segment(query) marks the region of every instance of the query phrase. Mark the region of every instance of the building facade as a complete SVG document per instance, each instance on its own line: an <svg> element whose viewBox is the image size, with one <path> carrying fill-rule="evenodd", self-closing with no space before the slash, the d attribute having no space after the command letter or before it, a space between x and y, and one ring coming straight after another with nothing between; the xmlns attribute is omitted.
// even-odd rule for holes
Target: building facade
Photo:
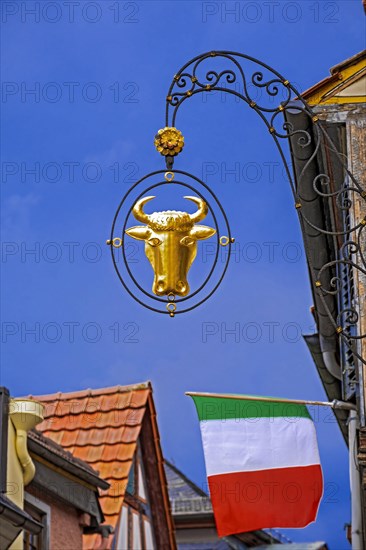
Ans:
<svg viewBox="0 0 366 550"><path fill-rule="evenodd" d="M109 536L110 530L103 525L105 519L99 501L99 491L109 489L109 484L98 476L96 471L85 462L78 459L48 438L44 436L37 430L31 430L28 434L28 445L29 453L35 467L35 474L33 480L25 489L24 502L24 509L32 517L43 524L42 532L36 536L24 532L24 550L45 550L49 548L53 550L62 550L69 548L75 550L82 550L84 538L88 539L97 534L101 539L100 549Z"/></svg>
<svg viewBox="0 0 366 550"><path fill-rule="evenodd" d="M329 137L322 136L318 143L312 138L304 147L293 135L290 139L291 153L298 193L301 197L301 210L306 220L302 225L305 250L310 274L314 303L312 310L317 329L316 333L304 337L330 401L336 400L344 402L355 409L354 413L344 408L335 408L335 414L346 443L351 447L350 462L352 505L352 515L351 536L354 547L366 547L366 407L366 265L365 261L366 237L366 52L364 51L331 68L329 76L302 94L314 113L313 121L303 114L296 113L287 115L287 122L296 123L296 130L306 130L314 138L314 124L319 124ZM356 442L352 443L356 431Z"/></svg>
<svg viewBox="0 0 366 550"><path fill-rule="evenodd" d="M0 537L0 550L63 550L67 548L83 550L83 537L92 536L93 533L104 533L101 524L105 521L99 502L99 490L108 488L109 484L100 478L96 472L84 462L75 458L69 453L33 428L43 420L43 404L31 399L11 399L7 388L0 388L1 418L1 430L0 434L1 448Z"/></svg>
<svg viewBox="0 0 366 550"><path fill-rule="evenodd" d="M100 500L106 527L110 532L107 539L103 540L102 533L95 532L92 536L83 534L83 548L87 550L104 548L114 550L144 549L149 550L175 550L176 546L173 522L171 516L169 499L152 391L151 383L144 383L136 385L106 388L69 393L60 393L35 397L45 406L44 416L45 420L38 427L42 433L76 457L86 462L102 476L110 485L108 489L102 491Z"/></svg>

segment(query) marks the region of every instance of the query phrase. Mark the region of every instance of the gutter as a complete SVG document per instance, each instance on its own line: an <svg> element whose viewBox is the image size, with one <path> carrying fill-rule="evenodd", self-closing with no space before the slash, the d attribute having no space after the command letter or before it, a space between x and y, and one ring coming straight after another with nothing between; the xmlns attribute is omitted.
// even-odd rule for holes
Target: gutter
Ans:
<svg viewBox="0 0 366 550"><path fill-rule="evenodd" d="M312 138L310 143L302 148L298 143L299 135L290 136L289 141L297 192L301 198L302 210L307 219L315 226L327 230L327 222L330 215L323 200L313 188L313 180L319 173L327 173L327 166L322 166L321 145L317 154L315 155L313 124L309 116L294 109L292 113L287 111L285 117L286 121L292 123L297 130L306 130ZM319 341L323 361L329 373L338 380L342 379L341 367L339 363L339 349L338 336L320 299L314 291L315 285L314 275L309 270L309 274L315 309L316 321L319 331ZM307 260L314 268L316 273L327 263L335 259L334 255L332 238L314 229L300 218L301 226ZM324 299L333 319L337 317L337 304L333 295L327 294ZM333 274L328 269L322 279L324 286L331 288L331 281ZM338 179L343 178L343 173L339 174L328 174L337 188L341 183ZM328 133L332 134L332 129L327 127ZM305 174L302 173L306 165Z"/></svg>
<svg viewBox="0 0 366 550"><path fill-rule="evenodd" d="M15 527L19 529L19 532L24 529L34 534L40 533L43 527L43 525L34 519L28 514L17 506L9 499L4 495L0 495L0 516L3 516L6 521L10 523Z"/></svg>

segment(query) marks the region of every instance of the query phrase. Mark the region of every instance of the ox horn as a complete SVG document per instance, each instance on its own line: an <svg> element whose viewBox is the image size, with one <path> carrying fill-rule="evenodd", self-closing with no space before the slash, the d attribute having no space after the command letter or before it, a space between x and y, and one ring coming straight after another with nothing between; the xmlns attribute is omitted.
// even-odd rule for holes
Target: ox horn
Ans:
<svg viewBox="0 0 366 550"><path fill-rule="evenodd" d="M149 215L144 212L143 209L144 205L149 201L155 198L155 196L148 196L142 198L138 200L134 206L132 211L135 218L139 221L143 223L148 223L149 221Z"/></svg>
<svg viewBox="0 0 366 550"><path fill-rule="evenodd" d="M197 197L191 196L186 196L183 198L190 200L195 203L198 207L198 211L193 214L189 214L190 218L191 219L193 223L197 223L204 219L207 215L208 211L208 207L206 203L203 199Z"/></svg>

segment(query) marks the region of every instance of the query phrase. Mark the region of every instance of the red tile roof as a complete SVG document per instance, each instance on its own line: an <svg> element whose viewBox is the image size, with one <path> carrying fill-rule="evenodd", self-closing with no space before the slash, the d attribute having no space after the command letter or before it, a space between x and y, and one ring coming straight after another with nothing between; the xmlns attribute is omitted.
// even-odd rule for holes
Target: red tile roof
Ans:
<svg viewBox="0 0 366 550"><path fill-rule="evenodd" d="M115 527L123 501L129 473L145 413L148 407L155 423L155 411L153 405L151 384L149 382L131 386L121 386L92 390L36 396L28 396L45 403L44 421L36 428L78 458L84 460L97 471L99 475L110 483L110 488L101 492L101 504L105 518L105 523ZM85 537L86 548L93 548L97 537ZM159 456L163 461L159 445Z"/></svg>

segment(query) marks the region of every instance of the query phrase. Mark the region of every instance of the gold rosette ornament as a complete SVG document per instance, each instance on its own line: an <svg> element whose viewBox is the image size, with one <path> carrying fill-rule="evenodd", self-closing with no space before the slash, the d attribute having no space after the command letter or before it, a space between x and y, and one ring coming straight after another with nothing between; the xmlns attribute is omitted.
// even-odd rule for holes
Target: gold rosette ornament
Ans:
<svg viewBox="0 0 366 550"><path fill-rule="evenodd" d="M156 148L159 153L165 156L175 156L179 154L182 150L184 146L184 138L182 133L177 129L173 127L165 127L157 132L154 143Z"/></svg>

